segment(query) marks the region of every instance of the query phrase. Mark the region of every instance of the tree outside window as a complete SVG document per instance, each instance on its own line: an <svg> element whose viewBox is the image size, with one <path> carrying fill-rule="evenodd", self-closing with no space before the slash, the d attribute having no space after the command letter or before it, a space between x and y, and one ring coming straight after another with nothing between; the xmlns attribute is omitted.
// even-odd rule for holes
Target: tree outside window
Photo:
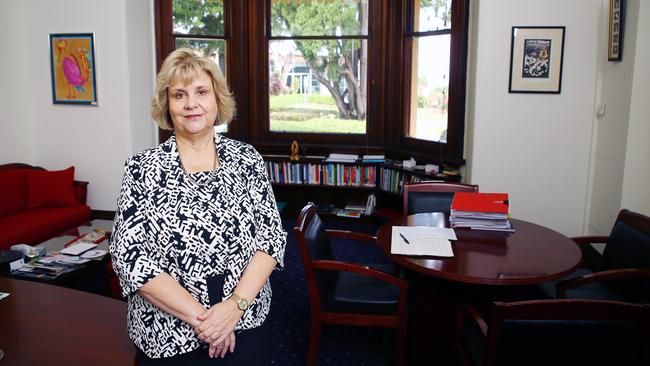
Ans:
<svg viewBox="0 0 650 366"><path fill-rule="evenodd" d="M274 132L362 134L366 132L367 97L368 25L368 0L330 0L326 1L272 0L270 14L271 34L268 43L270 70L269 90L270 130Z"/></svg>

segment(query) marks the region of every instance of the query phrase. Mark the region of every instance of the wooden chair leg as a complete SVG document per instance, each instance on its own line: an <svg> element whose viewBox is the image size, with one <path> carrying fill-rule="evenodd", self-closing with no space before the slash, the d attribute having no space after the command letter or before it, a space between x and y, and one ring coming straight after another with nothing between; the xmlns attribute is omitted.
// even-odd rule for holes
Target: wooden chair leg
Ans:
<svg viewBox="0 0 650 366"><path fill-rule="evenodd" d="M317 317L311 317L310 324L309 338L309 342L306 366L315 366L317 358L322 326L320 319Z"/></svg>

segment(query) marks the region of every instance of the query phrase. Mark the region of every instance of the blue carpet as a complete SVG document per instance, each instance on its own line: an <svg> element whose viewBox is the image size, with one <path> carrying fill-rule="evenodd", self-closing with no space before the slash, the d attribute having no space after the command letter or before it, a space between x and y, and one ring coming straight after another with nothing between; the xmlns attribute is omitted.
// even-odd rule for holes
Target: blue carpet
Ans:
<svg viewBox="0 0 650 366"><path fill-rule="evenodd" d="M295 219L283 218L283 224L288 236L285 258L285 268L280 271L274 271L271 277L273 296L272 305L267 321L271 326L274 337L273 342L275 350L272 359L272 365L292 366L305 365L308 343L309 315L308 295L303 266L293 229ZM395 331L390 329L344 326L324 326L319 349L317 365L395 365ZM362 243L341 239L332 240L332 249L336 259L345 261L375 263L389 263L388 259L374 246ZM359 231L374 235L379 226L357 222L334 222L327 228Z"/></svg>

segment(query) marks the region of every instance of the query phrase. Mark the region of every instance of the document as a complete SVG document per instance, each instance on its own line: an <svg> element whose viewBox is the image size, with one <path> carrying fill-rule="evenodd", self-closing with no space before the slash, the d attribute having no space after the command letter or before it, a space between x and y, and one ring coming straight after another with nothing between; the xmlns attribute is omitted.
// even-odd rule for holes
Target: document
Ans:
<svg viewBox="0 0 650 366"><path fill-rule="evenodd" d="M403 255L424 255L429 256L452 257L454 256L450 240L457 240L454 230L449 228L428 227L395 226L392 228L391 245L391 253Z"/></svg>
<svg viewBox="0 0 650 366"><path fill-rule="evenodd" d="M61 254L75 255L76 256L80 255L85 252L98 246L96 245L98 244L90 243L80 242L76 244L74 244L60 251Z"/></svg>

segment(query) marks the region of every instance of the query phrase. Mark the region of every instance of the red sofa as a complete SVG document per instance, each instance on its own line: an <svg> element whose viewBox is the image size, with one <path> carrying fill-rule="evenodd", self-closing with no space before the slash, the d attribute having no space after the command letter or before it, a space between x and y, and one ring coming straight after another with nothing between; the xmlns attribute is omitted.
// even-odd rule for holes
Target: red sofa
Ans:
<svg viewBox="0 0 650 366"><path fill-rule="evenodd" d="M19 163L0 165L0 250L4 250L17 243L37 244L90 221L91 216L90 208L86 205L87 182L74 181L74 167L59 171L48 171L42 168Z"/></svg>

